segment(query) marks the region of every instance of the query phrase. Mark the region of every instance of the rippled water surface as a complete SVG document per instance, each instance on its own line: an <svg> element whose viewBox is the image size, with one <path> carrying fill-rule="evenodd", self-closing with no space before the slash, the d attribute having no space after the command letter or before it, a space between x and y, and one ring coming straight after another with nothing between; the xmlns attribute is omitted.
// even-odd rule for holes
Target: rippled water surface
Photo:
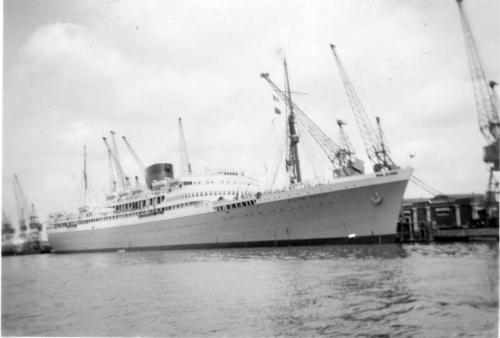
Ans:
<svg viewBox="0 0 500 338"><path fill-rule="evenodd" d="M312 336L357 337L373 336L410 337L497 337L498 329L498 244L339 246L138 252L2 257L2 335L85 336Z"/></svg>

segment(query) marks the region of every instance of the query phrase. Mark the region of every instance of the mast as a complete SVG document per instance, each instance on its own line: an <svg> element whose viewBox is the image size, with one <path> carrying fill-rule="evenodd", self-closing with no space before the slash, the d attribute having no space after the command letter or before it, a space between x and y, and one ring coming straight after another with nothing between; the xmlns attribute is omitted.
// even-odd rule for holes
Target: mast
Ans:
<svg viewBox="0 0 500 338"><path fill-rule="evenodd" d="M83 174L84 185L83 200L83 206L87 206L88 205L87 200L88 202L88 189L87 170L87 159L86 146L85 144L83 148L84 154L84 160L83 165L84 163Z"/></svg>
<svg viewBox="0 0 500 338"><path fill-rule="evenodd" d="M179 137L181 167L181 174L184 175L191 175L192 172L188 154L187 147L183 130L182 121L183 120L179 117L178 119Z"/></svg>
<svg viewBox="0 0 500 338"><path fill-rule="evenodd" d="M330 138L326 134L318 125L316 125L291 99L294 115L297 121L311 136L322 150L329 160L334 170L334 175L336 176L344 170L344 166L356 173L364 173L363 163L358 158L353 158L353 161L345 163L338 155L343 153L343 149ZM277 86L270 78L269 73L261 73L260 75L271 87L280 100L286 105L288 101L286 96L286 92ZM287 150L289 147L289 139L287 136ZM288 131L288 121L286 121L286 127Z"/></svg>
<svg viewBox="0 0 500 338"><path fill-rule="evenodd" d="M290 184L301 183L301 178L300 165L298 153L298 149L297 145L299 141L295 126L295 114L293 109L287 65L286 59L284 59L285 89L286 101L286 105L288 109L288 126L287 130L289 138L289 147L288 154L286 162L286 168L289 173L290 177Z"/></svg>

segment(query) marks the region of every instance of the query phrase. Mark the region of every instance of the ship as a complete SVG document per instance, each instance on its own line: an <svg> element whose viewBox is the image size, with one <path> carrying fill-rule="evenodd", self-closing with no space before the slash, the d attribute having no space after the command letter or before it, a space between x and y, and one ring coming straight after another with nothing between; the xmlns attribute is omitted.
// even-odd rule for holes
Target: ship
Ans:
<svg viewBox="0 0 500 338"><path fill-rule="evenodd" d="M111 132L113 148L103 139L107 148L110 171L110 191L102 208L91 207L84 191L84 201L76 214L57 213L52 215L47 225L50 244L56 253L61 253L174 249L334 244L394 243L396 239L396 225L405 189L414 169L394 166L379 166L374 173L366 173L359 167L359 161L353 161L343 152L344 165L337 166L331 179L316 181L302 181L297 145L296 117L303 120L304 115L296 115L298 109L292 102L288 81L284 90L279 91L287 108L287 155L285 164L289 179L289 185L283 189L262 191L259 182L251 176L237 170L222 170L196 175L192 173L188 157L180 117L179 124L181 156L180 175L174 175L174 166L170 163L156 163L145 168L124 137L140 168L144 168L144 184L139 183L139 178L132 184L121 167L114 137L115 133ZM87 186L86 154L84 149L84 190ZM311 123L306 127L311 130Z"/></svg>

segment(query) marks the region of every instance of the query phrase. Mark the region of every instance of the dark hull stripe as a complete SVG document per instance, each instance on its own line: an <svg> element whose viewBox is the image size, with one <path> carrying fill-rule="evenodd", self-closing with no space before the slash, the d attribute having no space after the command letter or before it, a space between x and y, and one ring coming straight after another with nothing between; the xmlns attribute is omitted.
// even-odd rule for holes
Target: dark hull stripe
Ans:
<svg viewBox="0 0 500 338"><path fill-rule="evenodd" d="M55 253L76 253L99 252L115 252L120 250L131 251L167 250L194 249L236 248L255 247L291 246L324 245L339 245L362 244L381 244L396 243L396 234L390 234L388 235L382 235L366 236L351 238L342 237L340 238L325 238L307 239L285 240L278 240L246 242L211 243L173 245L141 247L128 247L103 249L81 250L76 250L58 251Z"/></svg>

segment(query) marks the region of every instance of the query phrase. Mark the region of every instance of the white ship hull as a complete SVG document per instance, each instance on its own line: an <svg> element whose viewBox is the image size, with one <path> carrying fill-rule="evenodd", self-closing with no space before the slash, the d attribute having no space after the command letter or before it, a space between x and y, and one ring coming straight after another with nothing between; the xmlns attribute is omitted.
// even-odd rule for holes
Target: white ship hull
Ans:
<svg viewBox="0 0 500 338"><path fill-rule="evenodd" d="M404 169L385 174L354 176L337 180L333 183L263 195L256 204L229 210L217 211L208 206L182 210L173 210L160 215L106 221L98 225L85 224L72 228L49 229L49 240L52 247L56 252L75 252L121 250L172 249L181 248L313 244L357 243L394 241L399 210L407 183L412 173L412 169Z"/></svg>

